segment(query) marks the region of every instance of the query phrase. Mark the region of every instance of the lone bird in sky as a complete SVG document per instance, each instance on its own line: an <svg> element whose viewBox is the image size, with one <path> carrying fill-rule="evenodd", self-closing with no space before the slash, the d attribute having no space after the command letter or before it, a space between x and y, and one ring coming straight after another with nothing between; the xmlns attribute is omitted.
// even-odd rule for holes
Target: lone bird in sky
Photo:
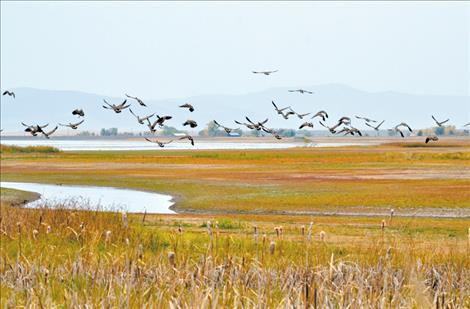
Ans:
<svg viewBox="0 0 470 309"><path fill-rule="evenodd" d="M85 121L83 118L83 120L77 123L61 124L60 122L59 125L69 127L74 130L78 129L78 126L84 122Z"/></svg>
<svg viewBox="0 0 470 309"><path fill-rule="evenodd" d="M2 95L5 96L5 95L12 96L14 99L15 97L15 93L11 91L5 90L7 91L4 91Z"/></svg>
<svg viewBox="0 0 470 309"><path fill-rule="evenodd" d="M193 105L189 104L190 103L185 103L185 104L178 106L181 108L188 108L190 112L194 112L195 109L194 109Z"/></svg>
<svg viewBox="0 0 470 309"><path fill-rule="evenodd" d="M306 90L302 89L296 89L294 90L287 90L290 92L298 92L302 94L306 94L305 93L309 94L313 94L313 92L311 91Z"/></svg>
<svg viewBox="0 0 470 309"><path fill-rule="evenodd" d="M267 76L272 74L278 72L278 70L274 70L272 71L252 71L252 73L257 74L263 74Z"/></svg>
<svg viewBox="0 0 470 309"><path fill-rule="evenodd" d="M446 123L451 119L447 119L443 121L438 121L432 114L432 118L439 127L443 127L441 126Z"/></svg>
<svg viewBox="0 0 470 309"><path fill-rule="evenodd" d="M137 97L130 96L127 94L125 94L126 97L136 100L139 104L140 105L144 107L148 106L142 101L142 100Z"/></svg>
<svg viewBox="0 0 470 309"><path fill-rule="evenodd" d="M301 124L299 128L299 130L305 128L303 127L308 127L313 128L314 126L312 122L305 122Z"/></svg>
<svg viewBox="0 0 470 309"><path fill-rule="evenodd" d="M117 105L113 104L109 104L105 99L103 99L104 103L108 105L108 106L103 105L103 108L107 109L111 109L116 113L121 113L122 111L123 110L131 106L129 105L131 104L126 105L127 101L128 100L124 100L121 104Z"/></svg>
<svg viewBox="0 0 470 309"><path fill-rule="evenodd" d="M76 109L72 111L72 115L76 115L80 117L84 117L85 115L83 109Z"/></svg>

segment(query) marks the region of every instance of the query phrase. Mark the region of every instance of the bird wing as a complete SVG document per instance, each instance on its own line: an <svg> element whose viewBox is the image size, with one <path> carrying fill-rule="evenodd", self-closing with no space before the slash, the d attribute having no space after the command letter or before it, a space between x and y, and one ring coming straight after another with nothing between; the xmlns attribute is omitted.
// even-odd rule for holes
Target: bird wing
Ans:
<svg viewBox="0 0 470 309"><path fill-rule="evenodd" d="M268 118L266 119L262 122L259 124L263 125L267 123L269 119Z"/></svg>
<svg viewBox="0 0 470 309"><path fill-rule="evenodd" d="M214 124L218 126L219 127L221 127L221 125L215 120L213 120Z"/></svg>
<svg viewBox="0 0 470 309"><path fill-rule="evenodd" d="M380 122L380 124L378 124L376 128L378 129L384 122L386 120L382 120L384 121Z"/></svg>
<svg viewBox="0 0 470 309"><path fill-rule="evenodd" d="M446 119L446 120L441 122L441 124L447 123L450 119Z"/></svg>
<svg viewBox="0 0 470 309"><path fill-rule="evenodd" d="M127 94L125 94L126 97L134 99L138 99L135 97L133 97Z"/></svg>
<svg viewBox="0 0 470 309"><path fill-rule="evenodd" d="M439 124L438 120L432 115L432 117L431 115L432 119L437 123L435 124Z"/></svg>
<svg viewBox="0 0 470 309"><path fill-rule="evenodd" d="M252 124L254 124L254 122L252 122L247 116L245 117L248 122Z"/></svg>
<svg viewBox="0 0 470 309"><path fill-rule="evenodd" d="M121 109L126 108L124 107L127 102L127 99L125 99L122 103L116 106L117 108Z"/></svg>
<svg viewBox="0 0 470 309"><path fill-rule="evenodd" d="M273 100L272 102L273 107L274 106L276 110L279 110L277 106L274 102Z"/></svg>
<svg viewBox="0 0 470 309"><path fill-rule="evenodd" d="M22 125L26 127L30 127L31 126L26 124L22 122L21 123Z"/></svg>
<svg viewBox="0 0 470 309"><path fill-rule="evenodd" d="M138 119L140 118L131 110L133 109L129 109L130 113Z"/></svg>
<svg viewBox="0 0 470 309"><path fill-rule="evenodd" d="M85 121L83 118L83 120L77 123L73 124L70 125L74 126L77 126L83 123Z"/></svg>
<svg viewBox="0 0 470 309"><path fill-rule="evenodd" d="M366 125L374 129L377 129L375 127L366 122L365 125Z"/></svg>
<svg viewBox="0 0 470 309"><path fill-rule="evenodd" d="M142 121L148 120L150 118L154 116L154 113L145 117L141 118Z"/></svg>
<svg viewBox="0 0 470 309"><path fill-rule="evenodd" d="M49 132L45 133L43 134L47 136L48 136L54 133L58 128L58 127L57 125L54 129Z"/></svg>
<svg viewBox="0 0 470 309"><path fill-rule="evenodd" d="M145 141L146 140L149 142L154 143L158 143L156 142L151 140L145 137Z"/></svg>

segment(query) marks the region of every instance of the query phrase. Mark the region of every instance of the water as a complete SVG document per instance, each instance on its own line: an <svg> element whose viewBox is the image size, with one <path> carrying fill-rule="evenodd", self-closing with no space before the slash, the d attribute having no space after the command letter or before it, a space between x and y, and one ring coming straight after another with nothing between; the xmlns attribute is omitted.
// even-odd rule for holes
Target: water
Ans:
<svg viewBox="0 0 470 309"><path fill-rule="evenodd" d="M74 207L84 205L90 209L99 209L105 211L125 211L133 213L142 213L146 211L148 213L169 214L174 212L168 208L174 204L171 196L156 193L125 189L121 189L109 187L81 186L58 185L31 183L9 182L0 182L0 187L40 193L41 198L28 204L24 207L36 208L40 207L47 203L48 207L53 207L56 205L65 205L65 207Z"/></svg>
<svg viewBox="0 0 470 309"><path fill-rule="evenodd" d="M371 143L352 142L348 143L317 143L313 144L278 142L219 142L195 141L195 146L191 146L189 142L177 142L169 144L162 148L155 144L142 140L73 140L19 139L7 139L3 138L1 143L6 145L25 146L51 146L64 151L117 151L140 150L172 150L195 149L249 149L281 149L297 147L333 147L363 145L367 145Z"/></svg>

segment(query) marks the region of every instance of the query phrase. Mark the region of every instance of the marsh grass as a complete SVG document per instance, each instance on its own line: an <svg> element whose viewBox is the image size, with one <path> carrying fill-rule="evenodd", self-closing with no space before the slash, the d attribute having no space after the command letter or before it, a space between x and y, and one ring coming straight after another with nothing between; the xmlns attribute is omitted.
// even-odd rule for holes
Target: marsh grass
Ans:
<svg viewBox="0 0 470 309"><path fill-rule="evenodd" d="M341 229L341 225L330 224L318 218L313 225L306 221L309 237L301 234L298 221L287 218L277 222L270 218L254 222L246 222L244 217L226 220L242 222L235 229L221 223L221 218L177 216L151 216L142 224L141 215L126 215L127 227L123 224L123 215L119 213L63 209L23 209L2 204L0 271L1 307L17 306L36 307L90 307L229 308L277 307L332 308L345 307L354 308L437 307L468 307L470 303L470 275L469 254L465 245L468 241L467 228L461 230L455 238L446 241L440 234L439 249L434 238L416 237L403 232L407 227L404 221L394 218L395 230L381 229L379 220L375 219L373 231L358 224ZM257 226L256 232L263 235L261 242L253 238L253 225ZM184 222L185 233L176 233L174 228ZM282 226L282 234L278 238L274 229ZM322 241L320 235L322 231L327 235Z"/></svg>
<svg viewBox="0 0 470 309"><path fill-rule="evenodd" d="M61 152L60 150L54 147L48 146L22 146L6 145L0 144L0 153L4 154L25 153L57 153Z"/></svg>

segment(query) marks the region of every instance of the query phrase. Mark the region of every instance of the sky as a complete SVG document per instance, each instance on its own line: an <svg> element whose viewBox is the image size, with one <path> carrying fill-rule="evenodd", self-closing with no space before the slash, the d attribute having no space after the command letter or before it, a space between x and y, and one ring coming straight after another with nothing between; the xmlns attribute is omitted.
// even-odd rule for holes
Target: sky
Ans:
<svg viewBox="0 0 470 309"><path fill-rule="evenodd" d="M419 94L469 95L470 82L469 78L470 2L411 2L401 1L379 2L207 2L77 2L19 2L1 1L1 89L28 87L56 90L75 90L106 95L121 95L126 92L153 99L175 98L211 94L243 94L280 86L305 87L312 85L337 83L372 92L391 91ZM252 70L275 70L280 71L268 77L251 74Z"/></svg>

